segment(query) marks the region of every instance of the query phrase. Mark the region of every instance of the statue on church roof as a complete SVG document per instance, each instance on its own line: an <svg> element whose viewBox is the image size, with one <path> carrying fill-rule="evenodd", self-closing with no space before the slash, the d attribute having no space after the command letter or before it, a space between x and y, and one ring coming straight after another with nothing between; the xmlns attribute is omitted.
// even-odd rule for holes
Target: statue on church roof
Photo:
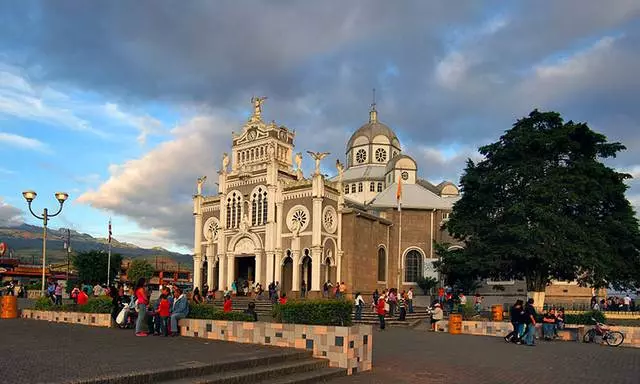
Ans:
<svg viewBox="0 0 640 384"><path fill-rule="evenodd" d="M197 179L197 195L200 196L202 195L202 187L207 178L206 176L202 176Z"/></svg>
<svg viewBox="0 0 640 384"><path fill-rule="evenodd" d="M228 170L228 166L230 161L227 153L223 153L222 164L222 170L225 174Z"/></svg>
<svg viewBox="0 0 640 384"><path fill-rule="evenodd" d="M317 152L307 151L315 161L315 175L320 174L320 161L331 153L327 152Z"/></svg>
<svg viewBox="0 0 640 384"><path fill-rule="evenodd" d="M342 182L343 180L344 169L344 165L341 163L339 159L337 159L336 162L336 168L338 172L339 182Z"/></svg>
<svg viewBox="0 0 640 384"><path fill-rule="evenodd" d="M260 120L261 118L262 109L262 105L267 98L268 97L252 97L251 102L253 104L254 108L253 116L252 117L256 120Z"/></svg>
<svg viewBox="0 0 640 384"><path fill-rule="evenodd" d="M295 162L297 170L301 170L302 155L303 154L299 152L295 154L294 162Z"/></svg>

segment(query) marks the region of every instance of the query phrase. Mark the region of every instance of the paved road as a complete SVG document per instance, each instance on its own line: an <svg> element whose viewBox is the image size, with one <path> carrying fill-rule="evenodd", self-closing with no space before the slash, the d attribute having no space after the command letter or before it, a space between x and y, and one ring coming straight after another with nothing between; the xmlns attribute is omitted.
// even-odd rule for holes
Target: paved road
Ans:
<svg viewBox="0 0 640 384"><path fill-rule="evenodd" d="M65 382L75 379L163 368L169 368L194 361L208 363L224 360L245 357L270 355L283 353L281 348L231 343L191 338L135 337L132 330L107 329L84 326L59 324L40 321L16 320L0 320L0 383L24 384Z"/></svg>
<svg viewBox="0 0 640 384"><path fill-rule="evenodd" d="M581 343L559 342L540 342L534 347L519 346L505 343L502 338L464 335L451 335L444 333L433 333L412 329L391 328L383 332L376 332L374 336L373 372L335 379L331 384L409 383L484 384L507 384L544 383L581 384L596 383L601 384L640 383L640 348L615 348Z"/></svg>

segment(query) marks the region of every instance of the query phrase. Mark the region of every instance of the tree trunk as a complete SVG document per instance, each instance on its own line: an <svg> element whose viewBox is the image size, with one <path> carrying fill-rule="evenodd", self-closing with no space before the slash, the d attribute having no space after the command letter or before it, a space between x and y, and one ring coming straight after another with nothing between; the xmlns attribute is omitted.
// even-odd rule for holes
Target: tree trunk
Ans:
<svg viewBox="0 0 640 384"><path fill-rule="evenodd" d="M538 271L533 271L526 276L527 294L527 299L534 299L534 307L538 312L542 311L544 305L546 288L548 281L548 275L547 271L536 270Z"/></svg>

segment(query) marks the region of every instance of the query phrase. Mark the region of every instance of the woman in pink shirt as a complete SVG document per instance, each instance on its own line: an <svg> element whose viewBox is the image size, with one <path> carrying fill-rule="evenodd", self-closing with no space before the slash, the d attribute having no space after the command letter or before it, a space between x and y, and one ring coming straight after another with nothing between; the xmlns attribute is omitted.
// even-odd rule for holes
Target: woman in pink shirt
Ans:
<svg viewBox="0 0 640 384"><path fill-rule="evenodd" d="M147 320L147 314L148 298L146 288L146 278L140 278L137 283L134 292L135 297L136 301L136 307L138 314L136 325L136 336L148 336L148 331L145 331Z"/></svg>

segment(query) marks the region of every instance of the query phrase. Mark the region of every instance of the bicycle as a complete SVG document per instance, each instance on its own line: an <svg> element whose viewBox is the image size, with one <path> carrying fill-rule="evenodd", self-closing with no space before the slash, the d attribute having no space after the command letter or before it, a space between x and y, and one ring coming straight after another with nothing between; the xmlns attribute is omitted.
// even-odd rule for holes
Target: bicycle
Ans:
<svg viewBox="0 0 640 384"><path fill-rule="evenodd" d="M616 347L623 343L624 339L624 335L622 332L610 330L605 324L599 322L593 318L591 320L595 322L595 326L584 334L583 340L586 344L594 341L596 336L601 336L603 340L610 346Z"/></svg>

